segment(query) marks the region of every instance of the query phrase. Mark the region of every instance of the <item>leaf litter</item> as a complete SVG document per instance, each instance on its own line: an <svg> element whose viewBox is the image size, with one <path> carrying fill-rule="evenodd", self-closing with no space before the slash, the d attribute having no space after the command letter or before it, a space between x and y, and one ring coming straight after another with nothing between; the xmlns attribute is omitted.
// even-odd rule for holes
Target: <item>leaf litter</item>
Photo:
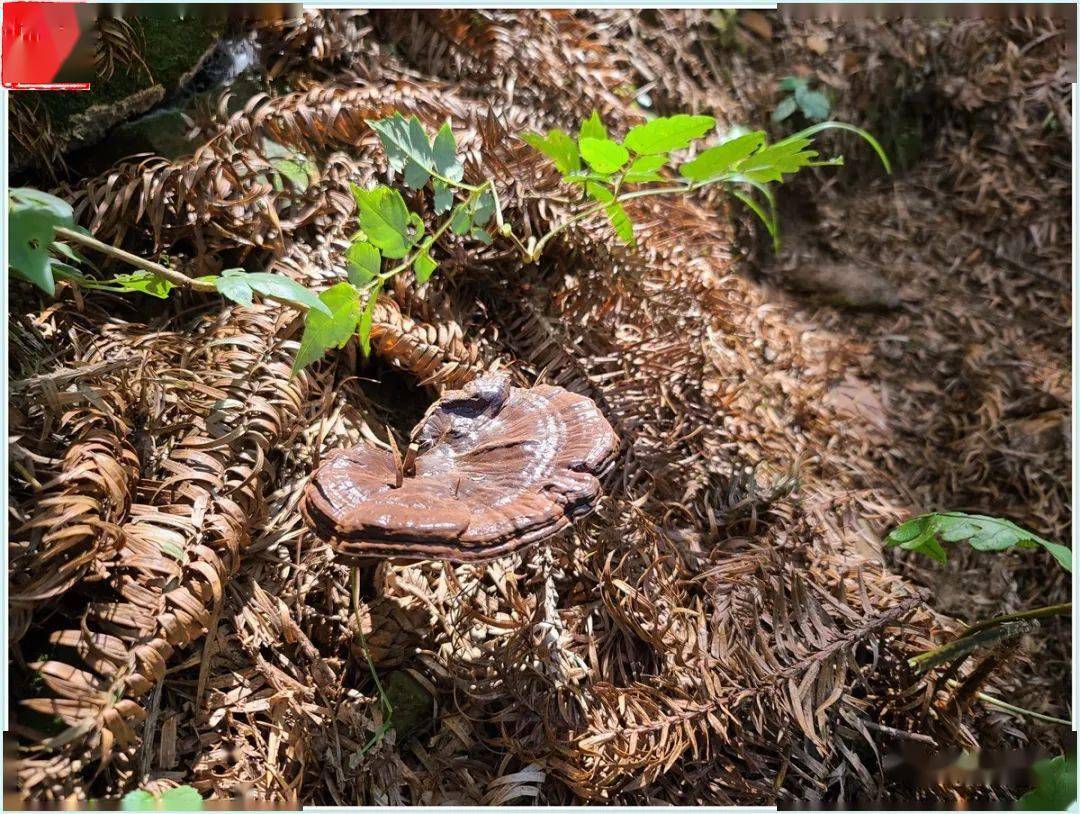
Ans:
<svg viewBox="0 0 1080 814"><path fill-rule="evenodd" d="M947 747L1057 745L1055 731L972 703L981 686L1032 709L1064 716L1069 670L1066 629L958 669L959 688L939 668L920 675L906 664L974 619L1066 597L1068 583L1028 552L987 561L959 547L941 573L881 551L881 536L905 517L940 509L1000 513L1052 540L1069 540L1068 449L1068 121L1061 23L1039 18L822 24L745 11L731 53L705 11L306 12L302 21L263 26L271 76L288 77L296 92L255 98L236 114L198 123L206 143L190 159L129 161L66 189L84 226L131 251L169 251L198 274L243 265L326 287L346 278L355 204L349 187L375 181L386 162L364 118L416 114L431 131L449 118L471 181L493 176L508 216L540 233L561 211L559 178L512 133L556 128L598 109L619 133L643 120L626 88L646 88L656 112L708 111L731 124L769 119L779 77L812 70L836 95L837 116L869 125L870 100L884 88L908 101L932 94L941 104L920 123L925 153L895 184L875 179L819 194L776 264L757 263L720 198L631 203L640 247L633 252L588 225L566 230L538 266L523 267L498 242L466 251L447 237L439 276L419 291L397 277L373 312L372 351L385 375L398 367L428 399L487 370L508 370L521 387L545 381L593 398L624 443L597 512L558 541L484 565L380 562L359 614L367 651L360 651L345 567L304 526L297 506L312 471L330 451L363 443L386 446L394 407L373 400L357 343L293 378L301 321L289 309L196 300L183 309L141 310L107 292L64 291L56 302L16 299L12 316L11 631L14 729L20 740L19 791L55 801L191 785L207 796L248 794L291 804L768 803L882 793L907 797L880 774L878 759L906 739ZM909 294L894 311L855 315L785 288L782 268L820 261L824 251L881 271ZM367 671L367 655L383 676L398 670L431 698L405 734L394 729ZM310 184L268 184L267 141L318 160Z"/></svg>

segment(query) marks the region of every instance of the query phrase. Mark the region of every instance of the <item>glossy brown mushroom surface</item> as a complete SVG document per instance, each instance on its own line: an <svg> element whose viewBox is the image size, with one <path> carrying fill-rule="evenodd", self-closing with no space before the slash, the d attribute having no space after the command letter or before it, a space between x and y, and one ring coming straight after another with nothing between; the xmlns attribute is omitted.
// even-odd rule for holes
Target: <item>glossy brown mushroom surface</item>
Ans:
<svg viewBox="0 0 1080 814"><path fill-rule="evenodd" d="M599 478L614 460L619 439L592 400L555 386L513 387L505 375L489 374L445 395L431 407L411 435L418 448L413 470L402 475L393 453L366 444L331 454L316 472L302 499L302 511L317 534L347 558L390 557L468 562L492 559L552 536L594 508L601 492Z"/></svg>

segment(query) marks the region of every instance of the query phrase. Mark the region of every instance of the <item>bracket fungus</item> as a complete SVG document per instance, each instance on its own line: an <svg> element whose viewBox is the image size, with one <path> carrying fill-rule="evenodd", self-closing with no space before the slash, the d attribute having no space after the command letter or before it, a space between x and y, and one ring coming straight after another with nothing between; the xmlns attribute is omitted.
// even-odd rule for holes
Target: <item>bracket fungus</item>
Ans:
<svg viewBox="0 0 1080 814"><path fill-rule="evenodd" d="M410 447L404 461L395 453L366 444L332 453L314 474L304 494L301 508L309 525L345 559L354 561L380 557L474 562L490 560L555 535L595 507L601 492L599 479L613 463L620 442L594 401L556 386L514 387L504 374L487 374L445 395L432 405L413 431Z"/></svg>

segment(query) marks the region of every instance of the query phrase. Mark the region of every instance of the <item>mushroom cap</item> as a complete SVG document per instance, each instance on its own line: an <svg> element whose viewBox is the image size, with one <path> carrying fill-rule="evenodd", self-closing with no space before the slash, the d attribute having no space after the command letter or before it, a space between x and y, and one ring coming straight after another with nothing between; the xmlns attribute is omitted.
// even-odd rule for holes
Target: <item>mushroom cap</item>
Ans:
<svg viewBox="0 0 1080 814"><path fill-rule="evenodd" d="M613 462L619 446L616 434L592 400L556 386L542 385L526 389L514 387L504 374L488 374L450 392L433 404L411 434L419 446L414 475L405 477L397 487L398 465L392 453L366 444L331 454L313 476L301 502L303 514L316 533L347 558L383 557L474 562L492 559L553 536L593 509L601 492L599 479Z"/></svg>

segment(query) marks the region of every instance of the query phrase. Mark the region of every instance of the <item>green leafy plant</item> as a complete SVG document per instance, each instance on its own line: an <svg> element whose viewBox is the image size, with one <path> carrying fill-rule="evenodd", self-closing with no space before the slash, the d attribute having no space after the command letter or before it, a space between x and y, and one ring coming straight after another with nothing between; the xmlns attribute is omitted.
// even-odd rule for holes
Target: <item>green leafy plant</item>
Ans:
<svg viewBox="0 0 1080 814"><path fill-rule="evenodd" d="M1034 788L1018 799L1017 806L1020 810L1037 811L1065 811L1075 804L1077 797L1077 764L1075 751L1034 763L1032 769L1036 784Z"/></svg>
<svg viewBox="0 0 1080 814"><path fill-rule="evenodd" d="M198 811L204 809L204 800L196 789L186 784L163 791L160 795L141 789L130 792L123 797L121 804L123 811Z"/></svg>
<svg viewBox="0 0 1080 814"><path fill-rule="evenodd" d="M630 129L620 142L610 137L595 110L580 126L576 139L561 130L526 134L521 138L552 161L566 182L582 187L582 201L575 213L526 247L526 260L535 260L548 242L566 227L603 212L620 238L629 245L634 245L633 225L623 205L627 201L647 196L686 194L719 183L761 219L778 251L779 228L775 197L770 185L807 167L843 165L843 156L820 160L818 152L811 149L814 135L826 130L843 130L855 133L868 142L880 158L886 171L891 171L889 161L878 142L865 130L843 122L824 121L770 144L764 131L735 130L685 161L675 157L714 130L716 123L713 117L681 114L656 118Z"/></svg>
<svg viewBox="0 0 1080 814"><path fill-rule="evenodd" d="M490 178L479 184L468 184L451 127L445 122L432 138L416 116L394 115L368 122L383 144L392 180L400 175L403 186L416 192L428 191L436 221L430 228L418 213L410 210L400 190L388 184L351 188L357 204L357 229L346 253L347 279L317 293L286 277L236 268L195 278L98 241L75 224L68 203L34 189L10 191L11 270L52 296L57 276L87 288L168 297L177 287L217 293L240 305L250 305L256 297L294 307L305 314L305 326L293 370L299 370L357 335L364 355L370 354L370 337L379 291L395 276L410 269L421 286L439 269L433 248L446 233L490 245L496 237L513 242L524 262L536 262L550 241L566 228L595 216L606 216L620 241L635 245L634 225L623 204L650 195L685 194L720 183L761 218L777 247L779 238L775 199L771 186L805 167L842 165L842 156L822 161L811 147L814 135L828 129L847 130L868 141L889 171L889 161L874 138L856 126L827 121L769 145L765 132L734 131L686 160L676 158L715 130L714 117L682 114L656 118L631 128L620 141L612 137L596 111L580 124L576 138L558 130L521 137L555 164L567 182L581 189L581 197L568 216L541 235L521 239L504 219L495 184ZM268 168L262 178L281 190L287 184L301 191L319 175L309 158L268 141L264 146ZM101 279L76 268L88 264L72 245L92 249L136 267L137 271Z"/></svg>
<svg viewBox="0 0 1080 814"><path fill-rule="evenodd" d="M958 512L947 512L922 515L906 521L887 536L886 545L922 553L942 563L947 562L947 553L942 543L966 542L974 549L980 551L999 551L1015 548L1031 549L1042 547L1052 555L1061 567L1070 572L1072 552L1070 548L1044 539L1004 519Z"/></svg>
<svg viewBox="0 0 1080 814"><path fill-rule="evenodd" d="M967 542L975 551L1001 551L1016 548L1031 549L1041 547L1048 551L1065 571L1071 572L1071 548L1043 539L1005 519L957 512L924 514L904 522L887 536L885 544L922 553L941 563L947 562L947 553L942 543ZM1030 631L1037 620L1071 614L1072 606L1070 602L1011 613L971 624L953 640L909 659L909 666L925 671L946 663L951 663L947 675L955 675L961 663L978 650L994 647L1005 640ZM990 705L1014 714L1027 716L1050 723L1069 726L1068 721L1016 706L983 692L974 692L975 697ZM946 683L956 687L956 680L949 679Z"/></svg>
<svg viewBox="0 0 1080 814"><path fill-rule="evenodd" d="M801 112L805 119L812 122L822 122L828 119L831 109L828 98L824 94L809 87L809 79L803 77L787 76L780 81L780 89L788 92L773 111L772 120L778 123L787 119L797 111Z"/></svg>
<svg viewBox="0 0 1080 814"><path fill-rule="evenodd" d="M353 185L352 191L357 204L358 226L346 255L348 279L317 295L329 310L327 314L309 310L294 369L298 369L321 357L328 349L342 346L357 333L364 355L370 354L370 334L378 293L391 278L411 268L419 285L426 283L439 266L431 252L435 242L447 232L491 244L490 226L493 216L504 227L493 181L476 186L464 182L464 169L449 122L442 125L432 140L417 117L406 118L396 113L389 118L368 121L384 146L392 176L399 173L405 186L416 191L431 187L433 212L443 219L428 235L423 218L409 209L399 189L384 184L366 188Z"/></svg>

